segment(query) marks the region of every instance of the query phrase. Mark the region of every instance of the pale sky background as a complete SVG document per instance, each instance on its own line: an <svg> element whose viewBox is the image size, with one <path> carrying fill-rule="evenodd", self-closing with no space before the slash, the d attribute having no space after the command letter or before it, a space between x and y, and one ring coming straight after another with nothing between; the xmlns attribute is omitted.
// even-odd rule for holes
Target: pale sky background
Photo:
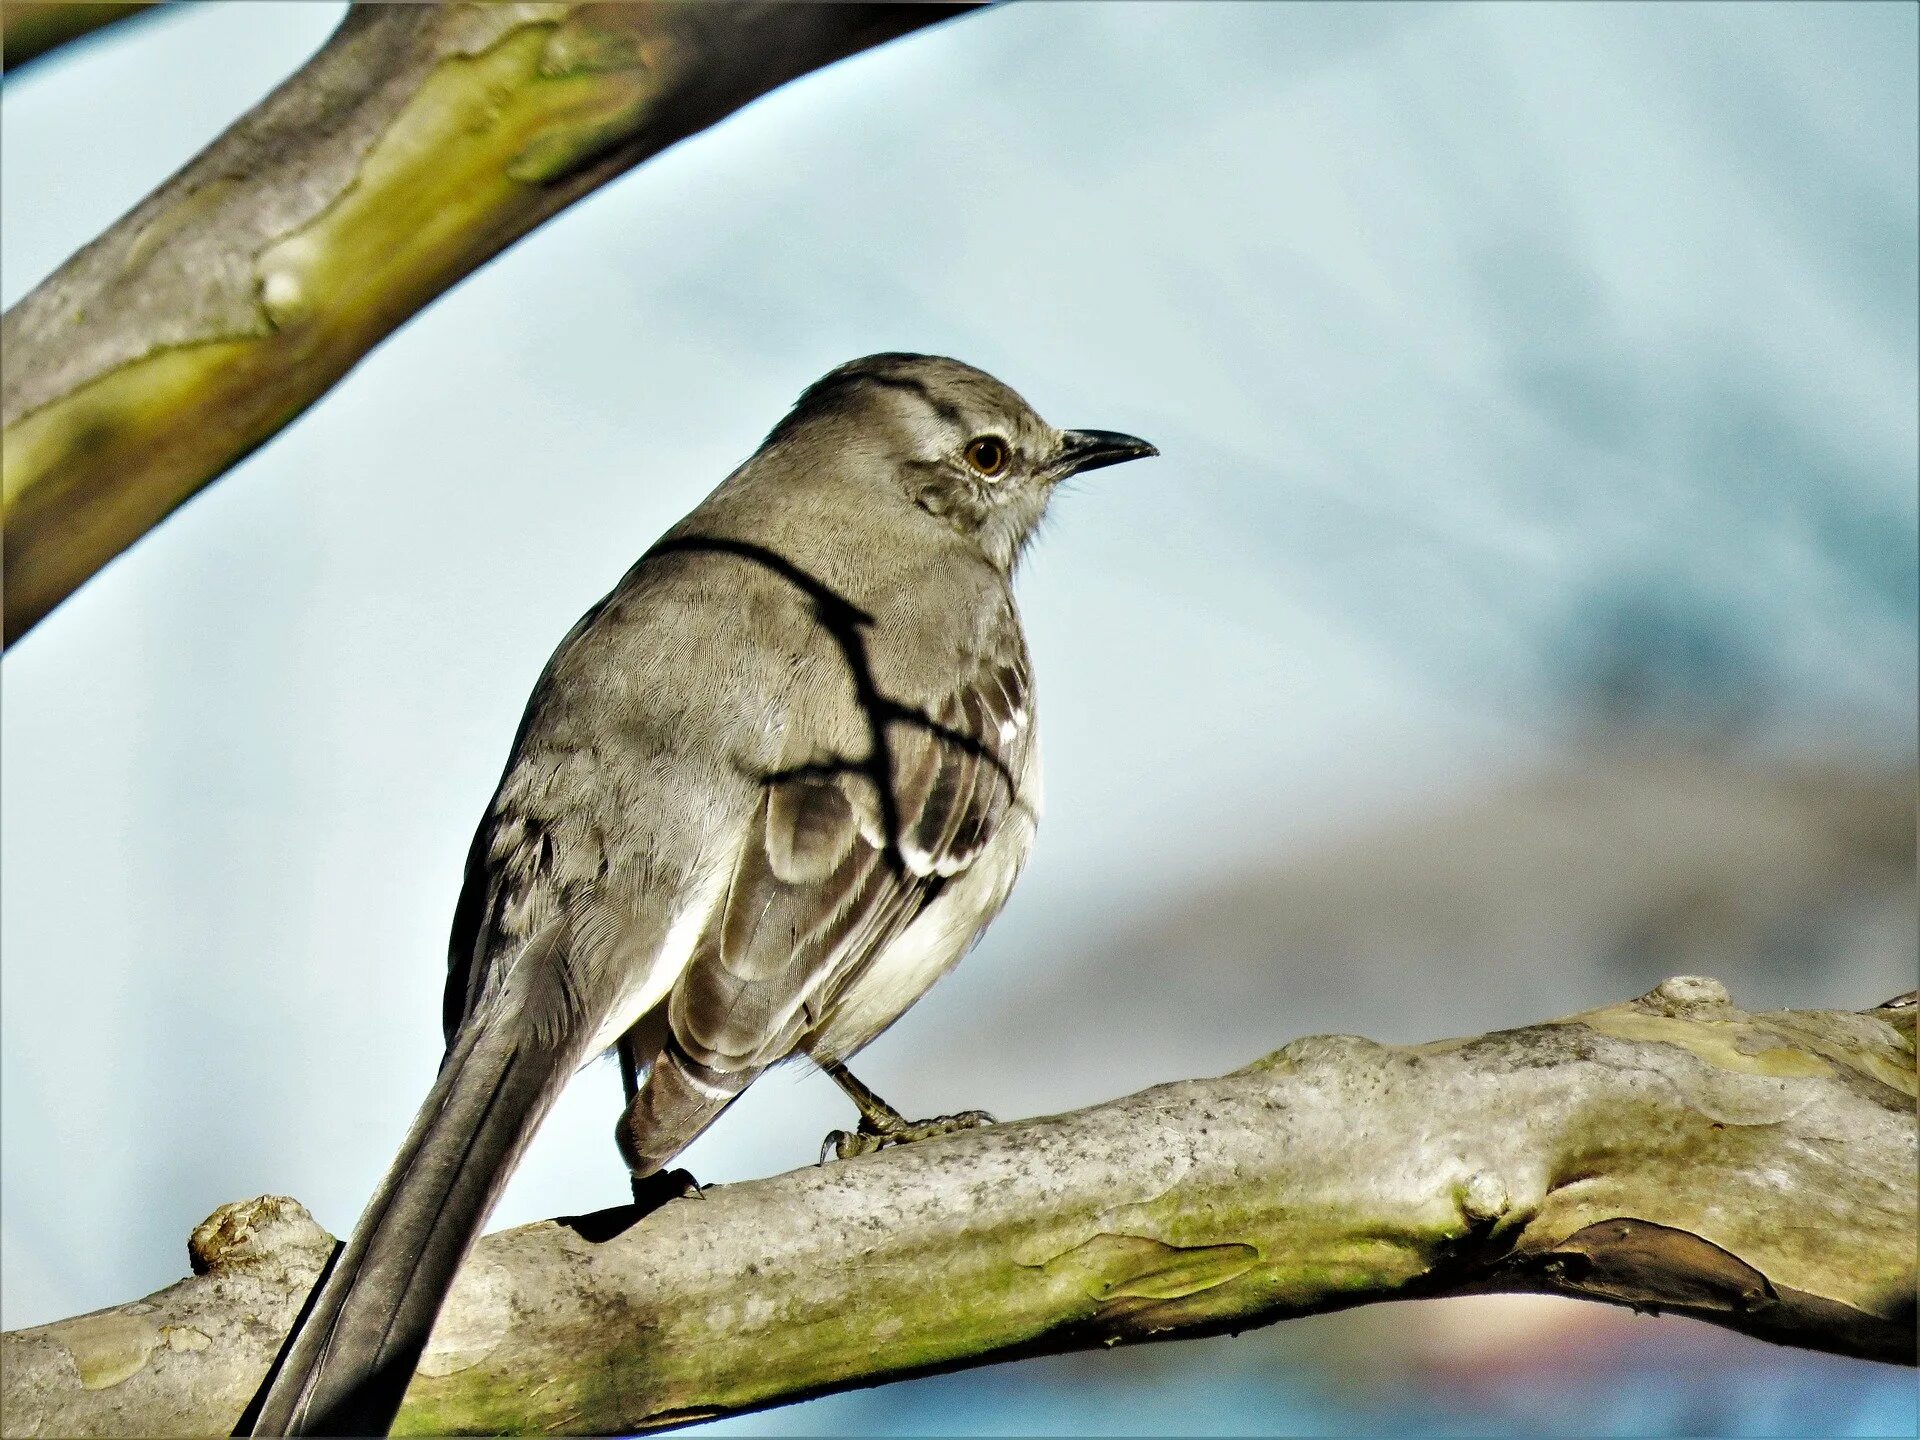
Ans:
<svg viewBox="0 0 1920 1440"><path fill-rule="evenodd" d="M1133 430L1166 458L1093 476L1064 498L1020 585L1041 682L1049 803L1037 854L1006 915L970 961L871 1051L861 1073L908 1111L1049 1112L1211 1066L1204 995L1143 1054L1115 1034L1098 1067L1062 1068L1031 1047L917 1063L940 1034L993 1023L1055 957L1246 857L1288 854L1554 760L1583 704L1584 626L1645 612L1732 657L1754 748L1912 760L1916 661L1916 15L1912 5L1265 5L1020 5L937 28L795 83L577 205L407 325L298 422L121 558L4 659L0 1304L9 1328L129 1299L179 1276L187 1231L219 1203L267 1191L298 1196L336 1234L348 1231L435 1072L445 936L466 847L537 671L575 616L754 446L806 383L845 358L885 348L951 353L1000 374L1056 423ZM0 89L0 298L10 304L188 158L325 39L339 6L226 2L160 16L26 72ZM496 1226L619 1202L616 1074L600 1064L576 1082L511 1186ZM685 1160L706 1181L801 1165L850 1113L829 1083L794 1070L764 1080ZM1478 990L1446 1019L1478 1030L1610 998L1545 980ZM1312 1027L1431 1039L1431 996L1349 1012L1274 1014L1272 1044ZM763 1428L904 1423L858 1397L750 1422ZM1022 1427L1047 1401L992 1408L997 1378L940 1412ZM1272 1424L1339 1425L1256 1388ZM1087 1423L1154 1425L1136 1395ZM1098 1035L1102 993L1057 1023ZM1245 1429L1252 1389L1204 1412ZM1873 1004L1810 984L1795 1003Z"/></svg>

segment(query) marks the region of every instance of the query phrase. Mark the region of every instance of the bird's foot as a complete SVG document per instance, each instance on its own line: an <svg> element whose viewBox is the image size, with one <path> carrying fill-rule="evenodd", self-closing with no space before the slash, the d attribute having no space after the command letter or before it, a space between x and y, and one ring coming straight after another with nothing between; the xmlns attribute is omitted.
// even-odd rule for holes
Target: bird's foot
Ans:
<svg viewBox="0 0 1920 1440"><path fill-rule="evenodd" d="M677 1199L702 1196L704 1188L683 1168L630 1178L633 1202L585 1214L558 1218L556 1222L571 1229L591 1243L600 1244L617 1237L661 1207Z"/></svg>
<svg viewBox="0 0 1920 1440"><path fill-rule="evenodd" d="M643 1213L648 1213L673 1200L685 1198L699 1198L704 1194L703 1186L683 1167L630 1178L635 1207Z"/></svg>
<svg viewBox="0 0 1920 1440"><path fill-rule="evenodd" d="M973 1110L919 1121L883 1120L877 1123L864 1115L856 1131L831 1131L822 1143L821 1164L832 1158L845 1160L895 1146L996 1124L993 1116L984 1111Z"/></svg>
<svg viewBox="0 0 1920 1440"><path fill-rule="evenodd" d="M615 1238L663 1206L677 1199L703 1196L703 1187L683 1168L630 1177L633 1202L575 1216L559 1217L557 1221L593 1244L599 1244Z"/></svg>

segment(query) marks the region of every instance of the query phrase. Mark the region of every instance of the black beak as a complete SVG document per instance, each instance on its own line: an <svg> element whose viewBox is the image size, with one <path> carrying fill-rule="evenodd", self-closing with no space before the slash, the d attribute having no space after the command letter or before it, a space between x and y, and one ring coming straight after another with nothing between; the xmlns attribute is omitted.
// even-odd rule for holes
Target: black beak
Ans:
<svg viewBox="0 0 1920 1440"><path fill-rule="evenodd" d="M1160 452L1150 442L1119 432L1095 430L1064 431L1064 444L1048 468L1048 477L1055 482L1076 474L1141 458L1157 456Z"/></svg>

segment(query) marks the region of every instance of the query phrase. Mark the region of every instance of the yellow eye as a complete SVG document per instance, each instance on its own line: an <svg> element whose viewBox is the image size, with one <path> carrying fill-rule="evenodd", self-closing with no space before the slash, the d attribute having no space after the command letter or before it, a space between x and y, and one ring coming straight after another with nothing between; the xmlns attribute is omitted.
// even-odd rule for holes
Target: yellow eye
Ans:
<svg viewBox="0 0 1920 1440"><path fill-rule="evenodd" d="M987 435L976 438L969 442L965 452L966 461L984 476L996 477L1007 468L1011 458L1010 448L1005 441L996 436Z"/></svg>

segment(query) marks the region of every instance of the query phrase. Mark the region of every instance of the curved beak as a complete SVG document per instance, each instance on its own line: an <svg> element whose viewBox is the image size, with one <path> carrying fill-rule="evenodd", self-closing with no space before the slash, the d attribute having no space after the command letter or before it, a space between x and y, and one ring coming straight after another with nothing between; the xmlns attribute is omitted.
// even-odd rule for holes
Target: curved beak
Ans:
<svg viewBox="0 0 1920 1440"><path fill-rule="evenodd" d="M1080 473L1141 458L1157 456L1159 452L1152 443L1124 433L1098 430L1071 430L1063 433L1063 446L1047 468L1048 479L1055 482Z"/></svg>

